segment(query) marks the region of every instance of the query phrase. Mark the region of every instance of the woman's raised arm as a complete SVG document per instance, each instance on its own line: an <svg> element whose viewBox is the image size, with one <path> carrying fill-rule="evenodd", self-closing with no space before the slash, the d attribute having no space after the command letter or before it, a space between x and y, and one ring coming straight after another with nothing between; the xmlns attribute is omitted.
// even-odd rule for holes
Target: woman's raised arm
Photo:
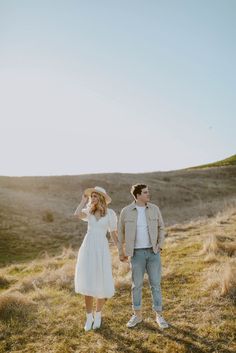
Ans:
<svg viewBox="0 0 236 353"><path fill-rule="evenodd" d="M81 212L82 210L85 206L88 200L88 196L85 196L83 193L81 201L75 211L73 215L76 217L81 219L86 217L87 215L85 213Z"/></svg>

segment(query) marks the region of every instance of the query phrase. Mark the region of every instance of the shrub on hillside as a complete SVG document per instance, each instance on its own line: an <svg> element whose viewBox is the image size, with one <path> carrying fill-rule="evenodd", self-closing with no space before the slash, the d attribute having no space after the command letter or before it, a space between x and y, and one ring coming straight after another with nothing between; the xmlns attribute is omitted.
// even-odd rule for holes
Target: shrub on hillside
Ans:
<svg viewBox="0 0 236 353"><path fill-rule="evenodd" d="M28 316L32 311L32 310L36 308L36 303L30 300L20 293L18 292L14 292L16 293L10 293L2 294L0 297L0 319L6 321L16 318L23 319L27 318Z"/></svg>
<svg viewBox="0 0 236 353"><path fill-rule="evenodd" d="M47 210L45 212L44 210L42 217L43 221L48 222L49 222L49 223L54 221L54 216L52 212L53 211Z"/></svg>
<svg viewBox="0 0 236 353"><path fill-rule="evenodd" d="M235 303L236 301L236 265L233 266L233 264L227 264L224 269L222 276L221 287L221 295L225 296L229 296Z"/></svg>
<svg viewBox="0 0 236 353"><path fill-rule="evenodd" d="M0 289L3 288L8 288L10 285L10 281L5 277L0 275Z"/></svg>
<svg viewBox="0 0 236 353"><path fill-rule="evenodd" d="M230 256L230 257L236 254L236 242L230 242L222 241L222 239L221 239L214 234L213 234L206 238L205 239L204 238L203 249L202 253L208 255L215 255L219 254L226 255Z"/></svg>
<svg viewBox="0 0 236 353"><path fill-rule="evenodd" d="M55 269L49 269L45 268L45 269L40 275L36 276L32 276L25 279L20 284L17 288L19 291L25 293L34 290L40 289L46 286L51 286L56 287L60 289L64 289L73 290L74 288L74 267L75 267L74 263L67 263L59 268Z"/></svg>

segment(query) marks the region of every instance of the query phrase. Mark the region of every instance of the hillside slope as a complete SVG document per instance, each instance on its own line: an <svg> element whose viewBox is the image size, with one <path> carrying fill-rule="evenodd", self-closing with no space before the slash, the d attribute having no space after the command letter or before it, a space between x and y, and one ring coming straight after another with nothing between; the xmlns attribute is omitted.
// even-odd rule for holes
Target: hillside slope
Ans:
<svg viewBox="0 0 236 353"><path fill-rule="evenodd" d="M236 165L236 154L227 158L216 162L203 165L197 166L188 169L198 169L209 168L216 167L231 166Z"/></svg>
<svg viewBox="0 0 236 353"><path fill-rule="evenodd" d="M111 196L113 200L111 206L118 214L125 205L133 201L129 191L132 184L139 182L147 183L151 191L152 201L160 206L166 225L172 225L179 222L185 222L205 216L211 217L219 211L230 205L235 204L236 196L236 165L226 167L205 169L170 171L172 172L157 172L138 174L126 174L120 173L71 176L27 177L0 177L0 266L8 263L32 259L47 251L51 254L58 254L64 246L71 245L73 249L78 249L86 230L86 223L73 219L72 215L81 197L82 191L87 187L98 185L103 186Z"/></svg>

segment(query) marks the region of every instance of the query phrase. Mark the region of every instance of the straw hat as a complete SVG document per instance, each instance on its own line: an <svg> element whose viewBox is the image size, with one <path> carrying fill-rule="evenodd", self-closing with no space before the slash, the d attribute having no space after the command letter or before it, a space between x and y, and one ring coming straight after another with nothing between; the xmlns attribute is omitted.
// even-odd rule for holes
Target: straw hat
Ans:
<svg viewBox="0 0 236 353"><path fill-rule="evenodd" d="M84 192L85 195L87 196L91 196L92 193L95 192L100 194L104 196L105 199L107 204L109 204L111 201L111 199L106 192L104 188L97 186L93 187L95 188L87 188Z"/></svg>

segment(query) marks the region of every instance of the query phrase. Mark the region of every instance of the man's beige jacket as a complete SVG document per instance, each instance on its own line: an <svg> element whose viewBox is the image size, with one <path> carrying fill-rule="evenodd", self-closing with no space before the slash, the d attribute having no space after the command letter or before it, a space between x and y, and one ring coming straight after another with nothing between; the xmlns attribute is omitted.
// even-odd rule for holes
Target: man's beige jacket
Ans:
<svg viewBox="0 0 236 353"><path fill-rule="evenodd" d="M135 201L129 205L123 208L120 214L118 225L118 245L119 255L133 256L135 240L136 235L137 219L137 210ZM145 209L148 228L149 235L154 253L157 253L163 246L165 236L164 225L161 213L158 206L149 202L148 202ZM125 242L125 250L124 252L123 245Z"/></svg>

